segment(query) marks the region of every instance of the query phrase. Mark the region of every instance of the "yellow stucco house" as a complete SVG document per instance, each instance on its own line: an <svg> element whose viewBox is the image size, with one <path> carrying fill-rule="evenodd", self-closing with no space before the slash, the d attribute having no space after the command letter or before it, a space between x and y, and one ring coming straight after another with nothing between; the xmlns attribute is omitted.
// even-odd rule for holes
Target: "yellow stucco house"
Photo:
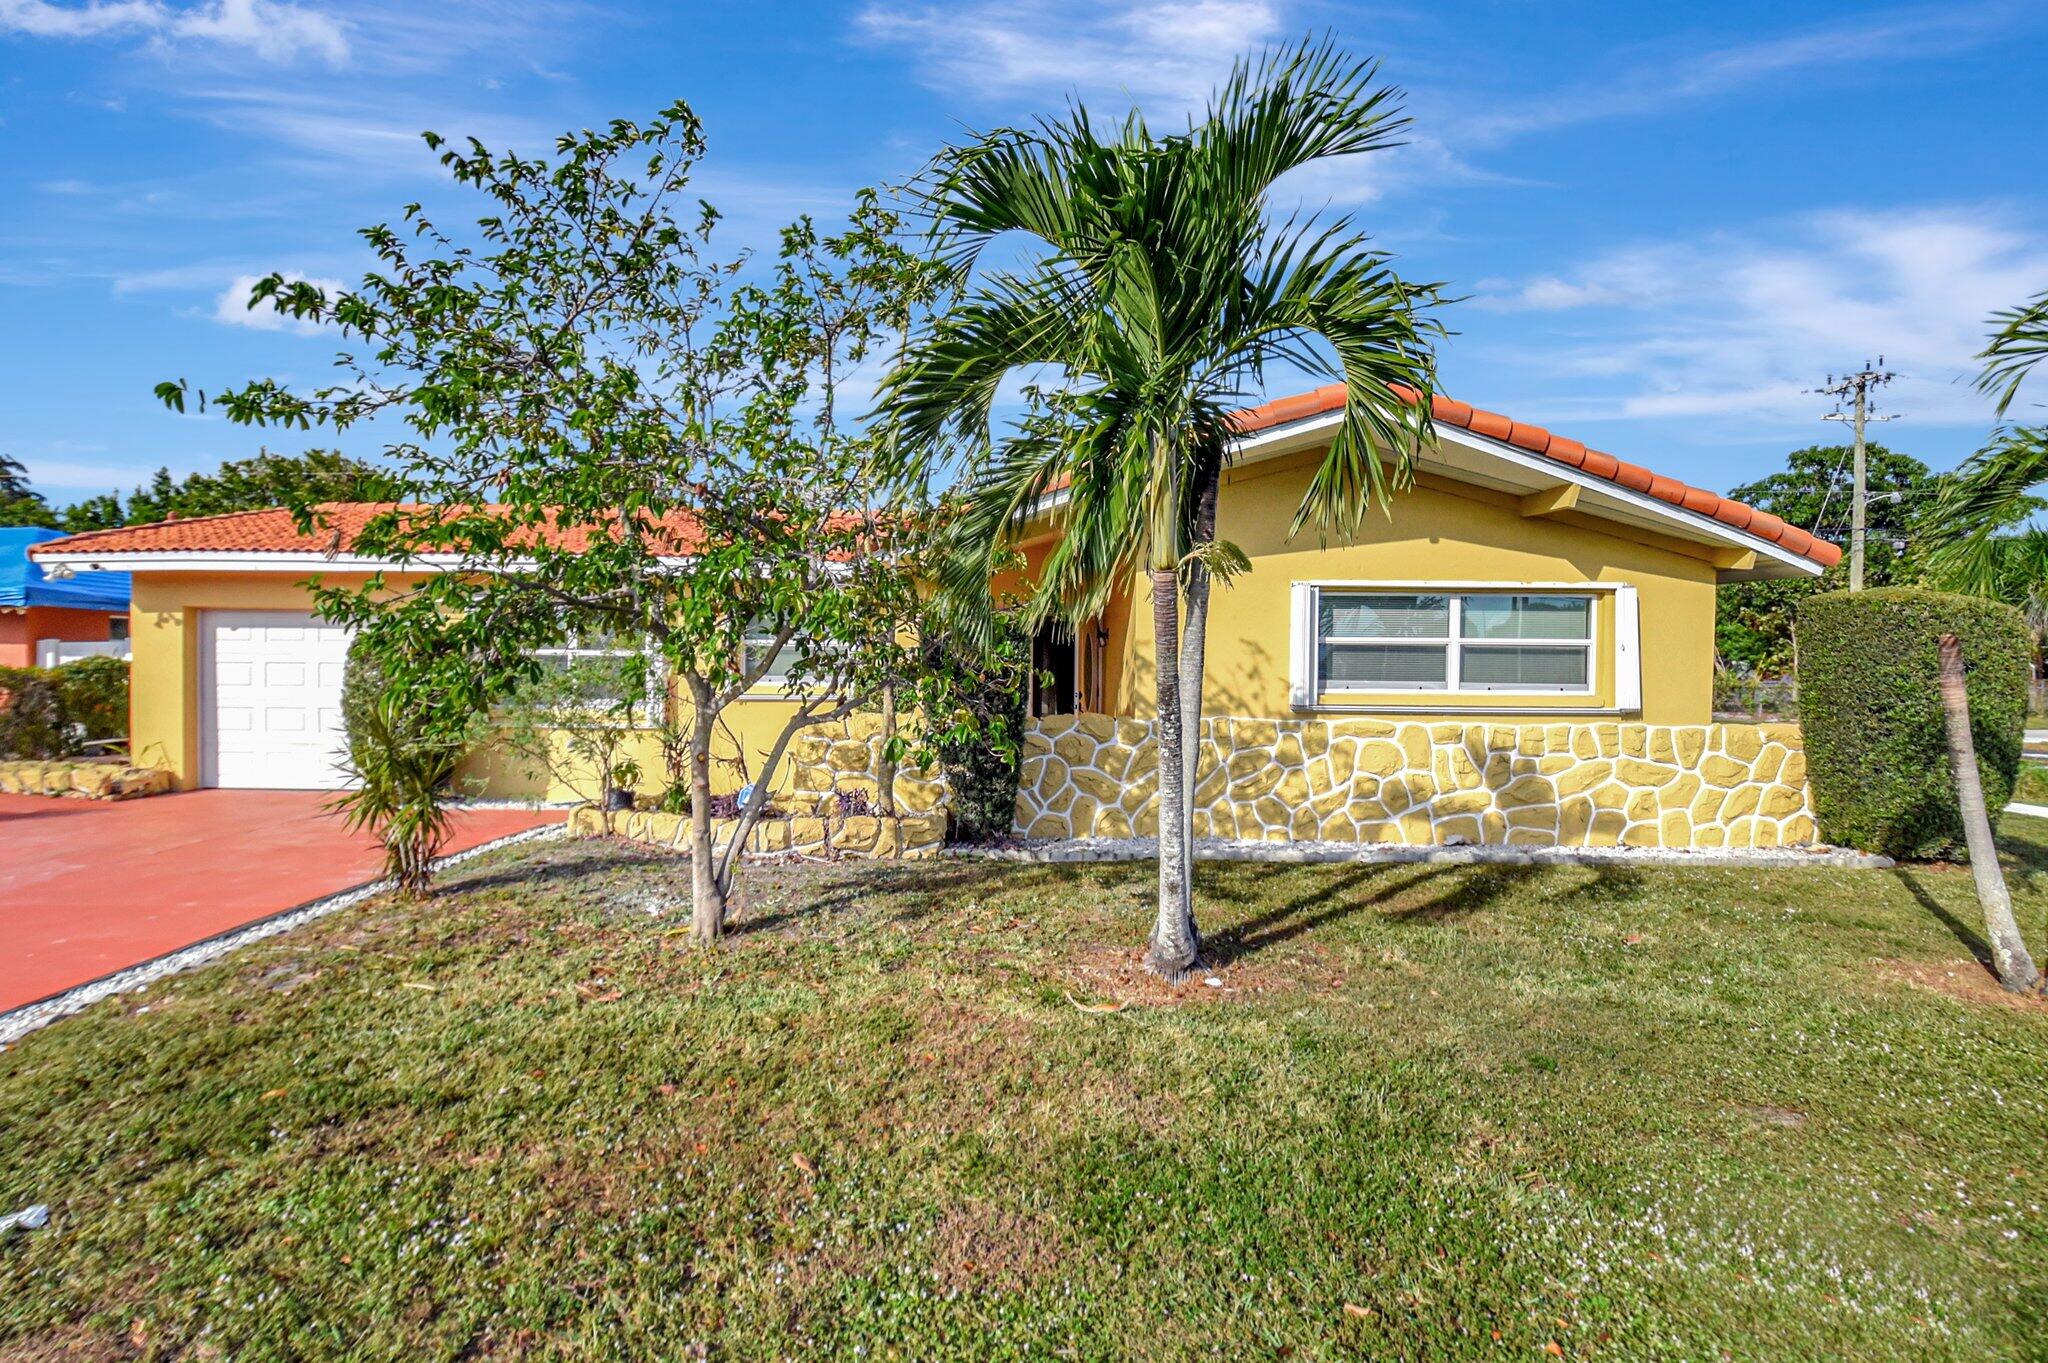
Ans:
<svg viewBox="0 0 2048 1363"><path fill-rule="evenodd" d="M1343 389L1334 386L1249 409L1219 497L1218 534L1245 550L1253 565L1212 599L1197 833L1220 837L1740 846L1809 842L1814 835L1796 729L1711 723L1716 588L1723 581L1818 575L1841 551L1774 517L1528 425L1439 397L1432 412L1435 441L1417 456L1415 486L1348 544L1286 534L1312 465L1341 420ZM138 761L170 768L181 787L332 785L345 633L312 617L304 583L397 569L350 553L350 535L369 509L341 506L318 533L301 536L283 511L262 511L84 534L38 547L39 563L133 573L133 749ZM1084 628L1039 636L1017 828L1035 836L1141 835L1152 828L1151 615L1126 592ZM739 748L779 727L787 705L770 686L740 706ZM554 794L528 788L487 753L476 764L494 794ZM1056 498L1026 560L1040 556L1059 530ZM820 766L797 763L787 779L816 783ZM870 779L844 764L830 780Z"/></svg>

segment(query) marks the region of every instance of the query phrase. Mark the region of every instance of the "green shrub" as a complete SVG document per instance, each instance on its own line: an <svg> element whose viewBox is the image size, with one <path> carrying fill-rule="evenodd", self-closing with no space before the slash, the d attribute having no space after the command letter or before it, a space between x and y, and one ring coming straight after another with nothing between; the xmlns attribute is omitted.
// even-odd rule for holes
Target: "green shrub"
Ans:
<svg viewBox="0 0 2048 1363"><path fill-rule="evenodd" d="M53 670L34 668L0 668L0 758L25 759L51 759L72 755L75 749L64 714L62 692Z"/></svg>
<svg viewBox="0 0 2048 1363"><path fill-rule="evenodd" d="M48 760L81 755L91 740L125 739L128 731L129 666L126 661L108 657L92 657L53 668L0 668L0 758Z"/></svg>
<svg viewBox="0 0 2048 1363"><path fill-rule="evenodd" d="M333 802L350 829L369 828L385 848L386 868L404 894L422 894L430 887L434 860L453 826L447 802L455 795L449 783L474 738L474 725L439 711L432 698L395 689L362 637L358 639L345 664L341 704L347 740L347 766L355 785Z"/></svg>
<svg viewBox="0 0 2048 1363"><path fill-rule="evenodd" d="M955 741L942 739L935 743L939 764L951 792L949 837L956 843L988 843L1008 836L1014 821L1025 716L1025 681L1030 639L1021 630L1006 620L992 656L980 665L979 685L962 686L960 696L975 720L973 737ZM941 640L926 645L935 651L951 650L954 667L974 650Z"/></svg>
<svg viewBox="0 0 2048 1363"><path fill-rule="evenodd" d="M1995 812L2009 800L2020 764L2032 651L2031 636L2019 611L2000 603L1914 588L1889 588L1856 593L1830 593L1802 601L1797 618L1799 702L1815 810L1824 839L1905 859L1954 857L1964 839L1949 766L1938 680L1938 639L1944 632L1958 635L1965 660L1973 734L1987 803Z"/></svg>
<svg viewBox="0 0 2048 1363"><path fill-rule="evenodd" d="M67 722L80 728L83 740L127 740L129 728L130 666L126 660L104 656L91 656L54 669Z"/></svg>

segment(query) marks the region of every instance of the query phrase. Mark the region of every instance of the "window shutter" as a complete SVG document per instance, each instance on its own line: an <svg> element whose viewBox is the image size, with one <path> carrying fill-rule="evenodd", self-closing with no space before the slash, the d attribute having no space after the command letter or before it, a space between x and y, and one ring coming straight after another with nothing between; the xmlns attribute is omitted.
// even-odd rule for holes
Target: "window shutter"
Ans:
<svg viewBox="0 0 2048 1363"><path fill-rule="evenodd" d="M1621 585L1615 593L1615 707L1622 712L1640 712L1642 708L1642 685L1638 595L1634 585Z"/></svg>
<svg viewBox="0 0 2048 1363"><path fill-rule="evenodd" d="M1291 619L1289 687L1290 705L1296 710L1312 709L1317 639L1317 589L1312 583L1294 582L1291 588Z"/></svg>

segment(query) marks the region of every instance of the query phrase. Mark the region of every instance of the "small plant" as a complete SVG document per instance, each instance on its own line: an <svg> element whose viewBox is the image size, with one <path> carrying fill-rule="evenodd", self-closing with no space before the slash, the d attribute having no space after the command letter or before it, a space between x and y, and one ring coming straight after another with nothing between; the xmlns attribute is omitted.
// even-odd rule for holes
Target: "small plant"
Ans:
<svg viewBox="0 0 2048 1363"><path fill-rule="evenodd" d="M583 655L548 668L514 692L497 714L502 740L530 779L569 791L582 803L605 807L613 790L631 790L644 772L627 748L640 732L645 690L644 661L625 655Z"/></svg>
<svg viewBox="0 0 2048 1363"><path fill-rule="evenodd" d="M343 679L342 710L347 736L347 767L356 784L332 803L350 829L369 828L384 845L387 871L404 895L419 896L430 890L434 861L450 830L450 782L474 735L474 727L445 712L447 706L432 695L394 685L367 645L360 639L349 655Z"/></svg>
<svg viewBox="0 0 2048 1363"><path fill-rule="evenodd" d="M835 793L834 801L837 817L842 820L859 817L870 817L879 815L881 811L876 798L864 788L853 788Z"/></svg>

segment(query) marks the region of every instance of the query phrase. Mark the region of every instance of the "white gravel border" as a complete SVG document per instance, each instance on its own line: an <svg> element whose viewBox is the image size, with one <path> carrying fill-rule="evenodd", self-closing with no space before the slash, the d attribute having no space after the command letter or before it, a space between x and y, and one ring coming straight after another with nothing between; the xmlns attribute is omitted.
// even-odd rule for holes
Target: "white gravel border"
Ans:
<svg viewBox="0 0 2048 1363"><path fill-rule="evenodd" d="M1290 864L1364 863L1369 864L1530 865L1602 865L1766 868L1771 869L1820 868L1882 869L1894 866L1892 858L1842 848L1685 850L1645 848L1518 847L1491 845L1417 846L1308 840L1280 842L1243 840L1198 840L1195 845L1196 860ZM1030 863L1130 862L1157 859L1156 838L1035 840L1001 848L945 848L941 855Z"/></svg>
<svg viewBox="0 0 2048 1363"><path fill-rule="evenodd" d="M383 878L291 908L68 990L64 993L0 1014L0 1049L9 1046L23 1037L106 998L143 988L158 980L203 966L254 942L279 935L396 888L394 879ZM511 834L435 860L437 873L490 852L526 842L561 837L567 832L565 824L551 824Z"/></svg>

